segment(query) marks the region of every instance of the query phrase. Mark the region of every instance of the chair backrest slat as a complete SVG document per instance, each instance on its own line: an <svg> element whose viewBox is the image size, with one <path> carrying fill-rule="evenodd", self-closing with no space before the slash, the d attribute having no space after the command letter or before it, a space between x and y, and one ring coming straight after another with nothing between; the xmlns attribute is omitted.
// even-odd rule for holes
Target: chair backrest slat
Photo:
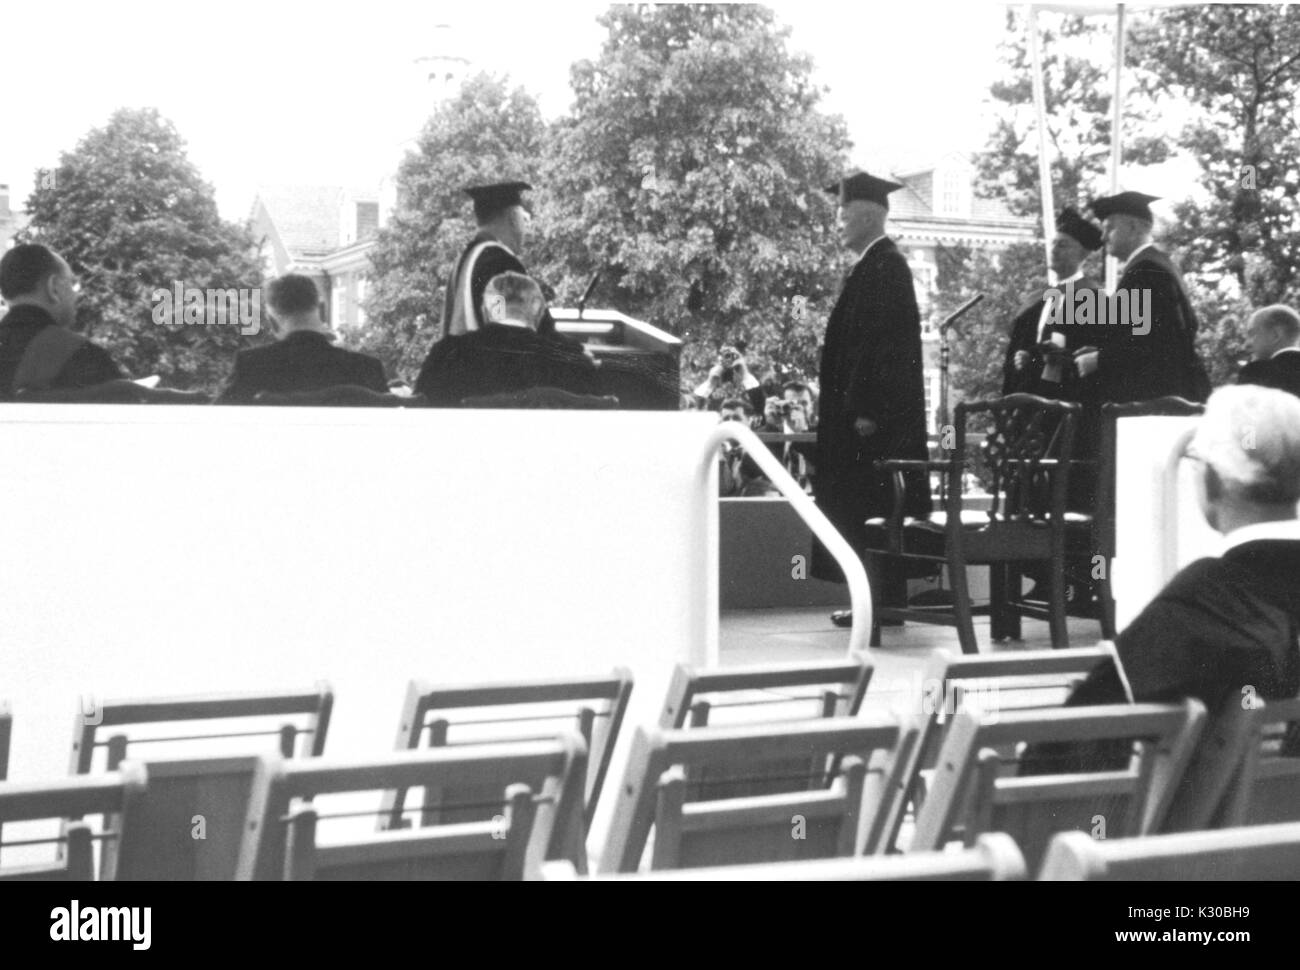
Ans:
<svg viewBox="0 0 1300 970"><path fill-rule="evenodd" d="M451 733L478 720L487 721L500 736L482 738L482 743L508 741L514 725L534 735L558 736L576 727L586 741L588 750L581 833L556 833L555 856L572 854L581 845L595 812L631 695L634 680L629 669L619 668L607 675L462 685L439 686L412 680L407 689L394 748L398 750L418 749L424 736L431 748L457 744ZM442 789L425 789L421 824L482 820L483 814L467 808L452 816L442 807L449 802L471 805L485 804L484 797L500 794ZM406 789L384 792L378 828L382 831L406 828ZM508 710L547 707L545 718ZM549 707L567 705L568 720L553 715ZM492 716L470 717L476 711L494 712Z"/></svg>
<svg viewBox="0 0 1300 970"><path fill-rule="evenodd" d="M1251 826L1210 831L1155 835L1138 838L1096 840L1081 832L1063 832L1054 837L1042 864L1041 881L1167 881L1192 882L1215 881L1293 881L1300 870L1300 823L1293 823Z"/></svg>
<svg viewBox="0 0 1300 970"><path fill-rule="evenodd" d="M635 736L602 859L601 872L634 871L639 867L653 828L658 845L657 819L663 819L670 828L669 838L681 846L659 856L660 864L675 857L682 865L718 863L726 856L726 848L708 847L707 836L697 840L699 852L687 844L693 825L703 830L730 825L736 837L726 844L744 847L745 861L798 857L778 854L803 849L788 843L799 840L797 821L801 805L816 816L818 803L840 797L841 815L854 815L847 824L854 830L850 852L860 847L865 818L878 810L878 802L862 795L867 769L888 772L901 732L890 715L805 721L789 724L668 730L641 728ZM778 790L741 798L712 797L707 785L691 799L687 789L698 784L701 769L727 764L735 777L752 769L760 782L766 772L785 758L826 765L826 783L814 790L803 776L775 779ZM755 820L775 804L784 804L788 813L779 829L760 826L746 834L746 819ZM723 822L710 814L734 813ZM844 829L833 830L836 847ZM880 786L888 790L890 778Z"/></svg>
<svg viewBox="0 0 1300 970"><path fill-rule="evenodd" d="M1013 839L1003 833L990 833L977 837L974 847L954 852L935 852L900 855L662 870L639 873L615 874L602 873L585 879L602 881L917 881L1000 881L1023 880L1027 875L1025 863ZM567 862L549 862L542 867L542 878L549 881L571 881L583 878Z"/></svg>
<svg viewBox="0 0 1300 970"><path fill-rule="evenodd" d="M582 813L582 780L585 776L585 743L572 732L553 739L396 752L367 762L325 763L262 757L255 778L237 866L237 878L262 880L318 878L404 879L409 878L517 878L542 862L556 828L570 830ZM496 807L490 821L430 826L418 829L379 832L340 846L317 846L315 806L304 810L300 802L328 795L426 786L447 789L494 789Z"/></svg>
<svg viewBox="0 0 1300 970"><path fill-rule="evenodd" d="M1109 838L1145 834L1161 823L1146 806L1168 803L1161 787L1179 783L1205 720L1204 704L1192 699L1169 705L1144 704L1062 708L1037 711L985 712L969 705L958 711L941 749L932 789L917 816L911 849L923 851L938 850L960 835L968 842L984 830L1005 831L1015 838L1031 867L1041 859L1050 834L1066 830L1102 831ZM1136 756L1120 758L1129 764L1063 774L1015 776L1021 745L1086 744L1093 741L1132 745Z"/></svg>

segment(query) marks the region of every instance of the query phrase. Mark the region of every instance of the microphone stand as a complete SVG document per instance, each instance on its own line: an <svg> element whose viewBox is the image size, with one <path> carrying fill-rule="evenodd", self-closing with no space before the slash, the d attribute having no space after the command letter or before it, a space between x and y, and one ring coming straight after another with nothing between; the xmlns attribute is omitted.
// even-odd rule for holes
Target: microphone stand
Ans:
<svg viewBox="0 0 1300 970"><path fill-rule="evenodd" d="M939 327L940 353L940 389L938 415L938 422L941 439L951 424L951 415L949 403L950 387L949 367L950 363L950 349L948 341L948 330L960 318L984 299L984 294L977 294L969 300L942 321ZM946 492L948 477L945 473L940 480L940 501L946 502Z"/></svg>

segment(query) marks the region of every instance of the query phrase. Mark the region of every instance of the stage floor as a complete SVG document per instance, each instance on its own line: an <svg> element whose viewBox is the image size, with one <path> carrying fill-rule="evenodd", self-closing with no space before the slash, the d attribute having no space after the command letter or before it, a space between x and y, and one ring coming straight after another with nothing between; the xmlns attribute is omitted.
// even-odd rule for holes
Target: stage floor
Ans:
<svg viewBox="0 0 1300 970"><path fill-rule="evenodd" d="M795 609L767 609L723 611L720 624L720 652L722 665L740 665L840 659L847 649L848 631L832 625L827 608L816 607ZM935 625L908 624L900 628L887 628L882 631L882 647L868 651L876 668L865 703L887 702L887 684L909 681L921 675L931 658L944 654L961 655L955 628ZM975 632L982 651L991 650L996 653L1052 649L1047 622L1022 620L1023 640L990 643L987 617L976 617ZM1068 618L1071 647L1093 647L1101 638L1099 622L1091 619Z"/></svg>

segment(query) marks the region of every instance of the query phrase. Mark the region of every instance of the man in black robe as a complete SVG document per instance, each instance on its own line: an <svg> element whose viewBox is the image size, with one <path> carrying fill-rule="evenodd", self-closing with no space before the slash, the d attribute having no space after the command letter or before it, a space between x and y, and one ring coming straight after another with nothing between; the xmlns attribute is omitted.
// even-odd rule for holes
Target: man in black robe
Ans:
<svg viewBox="0 0 1300 970"><path fill-rule="evenodd" d="M1285 305L1273 305L1261 309L1252 314L1248 326L1248 334L1254 359L1242 369L1237 378L1237 384L1256 384L1279 389L1300 397L1300 314Z"/></svg>
<svg viewBox="0 0 1300 970"><path fill-rule="evenodd" d="M512 272L528 275L519 257L526 241L531 216L522 194L532 188L527 182L515 181L467 187L464 191L472 200L478 232L462 252L447 284L442 317L442 336L458 335L476 330L483 324L483 292L489 280L503 273ZM556 325L545 307L537 331L543 334L554 333Z"/></svg>
<svg viewBox="0 0 1300 970"><path fill-rule="evenodd" d="M1087 289L1099 292L1103 289L1100 281L1084 273L1083 265L1089 255L1102 247L1102 234L1097 226L1083 217L1073 208L1067 207L1058 215L1051 251L1051 269L1059 282L1047 289L1014 319L1003 366L1003 394L1028 393L1056 400L1078 400L1077 378L1070 355L1081 347L1085 329L1064 324L1067 301L1077 292ZM1048 352L1047 345L1055 343L1057 352Z"/></svg>
<svg viewBox="0 0 1300 970"><path fill-rule="evenodd" d="M1154 219L1148 204L1158 198L1134 191L1097 199L1090 206L1104 225L1104 237L1109 253L1126 262L1108 309L1109 323L1086 326L1092 340L1074 354L1079 376L1093 379L1098 402L1135 402L1173 395L1199 402L1205 401L1210 390L1208 377L1194 346L1198 322L1176 266L1150 241ZM1126 293L1127 317L1115 321L1121 295Z"/></svg>
<svg viewBox="0 0 1300 970"><path fill-rule="evenodd" d="M902 186L859 171L826 190L839 196L839 220L843 245L857 256L827 323L819 373L820 407L813 486L818 506L855 551L864 548L866 518L889 515L893 506L892 476L874 467L880 459L920 459L928 458L920 322L912 275L905 258L885 233L889 194ZM907 474L905 515L928 517L931 507L928 476L920 472ZM886 587L881 593L883 603L903 605L906 575L896 564L881 561ZM843 583L843 573L824 547L815 540L810 573L820 579ZM842 610L831 617L839 626L851 625L851 612Z"/></svg>
<svg viewBox="0 0 1300 970"><path fill-rule="evenodd" d="M230 380L218 403L251 403L261 391L278 394L320 390L343 386L359 386L380 394L387 393L388 387L382 362L368 355L334 346L334 335L320 317L320 295L313 280L302 274L286 274L269 284L267 298L271 314L281 332L281 338L274 344L238 352Z"/></svg>
<svg viewBox="0 0 1300 970"><path fill-rule="evenodd" d="M484 323L470 332L445 337L432 347L416 382L415 391L425 396L433 407L460 407L469 398L481 398L539 388L553 388L588 397L600 394L596 364L575 344L536 332L546 306L539 284L523 274L508 272L491 279L484 287Z"/></svg>
<svg viewBox="0 0 1300 970"><path fill-rule="evenodd" d="M1182 569L1116 640L1120 666L1102 665L1071 693L1067 705L1174 701L1190 697L1200 699L1212 714L1240 701L1247 692L1262 699L1295 697L1300 688L1300 520L1296 517L1300 491L1300 401L1280 390L1249 385L1221 388L1212 395L1186 457L1199 465L1200 504L1207 522L1225 537L1221 556L1197 560ZM1022 773L1092 770L1124 765L1128 745L1067 743L1035 746L1022 762Z"/></svg>
<svg viewBox="0 0 1300 970"><path fill-rule="evenodd" d="M12 400L18 391L72 390L88 388L125 378L107 351L71 330L76 320L79 287L67 262L42 244L24 244L13 247L0 258L0 295L10 308L0 321L0 400Z"/></svg>

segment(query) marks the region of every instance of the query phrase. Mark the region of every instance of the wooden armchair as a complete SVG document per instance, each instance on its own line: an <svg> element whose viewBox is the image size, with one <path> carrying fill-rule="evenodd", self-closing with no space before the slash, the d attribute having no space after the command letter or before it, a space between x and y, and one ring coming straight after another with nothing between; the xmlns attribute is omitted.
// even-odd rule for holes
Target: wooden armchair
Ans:
<svg viewBox="0 0 1300 970"><path fill-rule="evenodd" d="M993 400L959 404L955 416L955 439L950 458L939 461L884 460L879 466L893 473L895 507L890 517L867 520L867 549L874 588L880 588L881 555L948 564L954 595L954 608L906 608L879 606L873 612L872 646L879 644L879 620L891 619L956 626L963 654L978 653L967 574L968 566L983 565L990 567L993 638L1015 635L1021 614L1049 621L1053 648L1067 647L1064 570L1067 548L1066 509L1075 427L1080 405L1020 394ZM919 469L942 472L946 478L944 510L925 520L903 518L903 473ZM988 512L962 509L963 479L976 463L965 452L973 418L990 422L983 448L991 500ZM1046 610L1020 601L1010 582L1025 562L1043 562L1049 566L1052 595Z"/></svg>

